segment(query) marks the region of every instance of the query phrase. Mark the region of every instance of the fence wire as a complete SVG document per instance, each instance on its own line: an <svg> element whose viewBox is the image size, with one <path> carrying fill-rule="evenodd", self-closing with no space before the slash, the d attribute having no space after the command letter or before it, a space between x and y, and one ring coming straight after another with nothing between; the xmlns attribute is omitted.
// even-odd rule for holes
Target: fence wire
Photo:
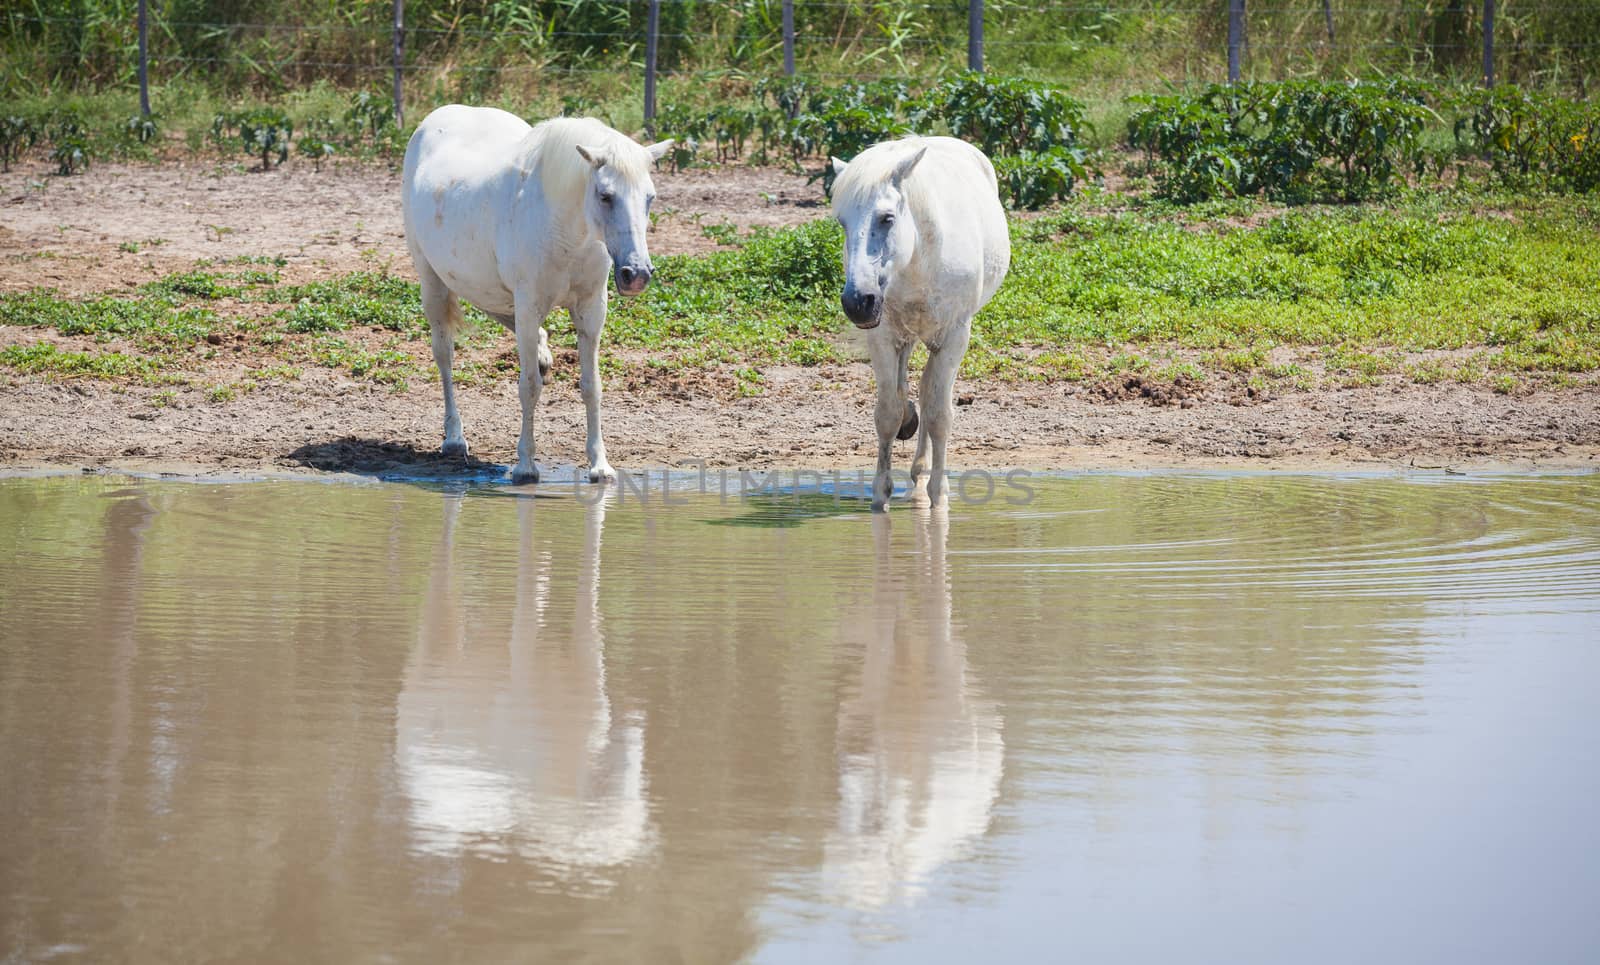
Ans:
<svg viewBox="0 0 1600 965"><path fill-rule="evenodd" d="M503 77L523 84L543 77L621 77L642 84L648 72L659 78L779 76L786 41L794 48L797 76L824 81L924 77L973 65L1058 83L1096 76L1097 65L1118 60L1147 70L1149 87L1165 81L1227 80L1230 61L1246 78L1333 77L1396 69L1436 71L1458 80L1558 81L1587 94L1600 64L1600 3L1526 2L1496 0L1448 0L1444 3L1271 3L1253 7L1239 0L1165 6L1155 2L1004 2L982 13L982 0L919 3L795 0L790 35L784 36L779 0L589 0L581 5L533 2L493 4L449 22L426 17L397 31L386 3L349 8L349 22L295 23L272 19L166 19L159 8L151 8L147 59L140 64L136 21L11 10L0 15L0 36L17 55L0 77L38 82L124 83L136 72L158 82L205 72L235 84L283 85L323 79L367 88L394 85L397 105L407 78L468 78L479 91ZM968 37L971 4L978 4L980 37ZM1230 31L1230 7L1239 19Z"/></svg>

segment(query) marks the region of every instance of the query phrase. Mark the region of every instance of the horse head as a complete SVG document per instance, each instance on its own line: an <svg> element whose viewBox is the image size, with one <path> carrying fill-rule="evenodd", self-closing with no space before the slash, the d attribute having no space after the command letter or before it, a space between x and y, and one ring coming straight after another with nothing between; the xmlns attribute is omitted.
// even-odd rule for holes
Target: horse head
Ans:
<svg viewBox="0 0 1600 965"><path fill-rule="evenodd" d="M903 183L927 151L925 146L885 164L878 147L848 164L834 157L831 161L836 175L833 198L834 213L844 232L845 284L840 300L845 313L858 328L874 329L881 321L885 298L897 272L908 264L915 250L916 228Z"/></svg>
<svg viewBox="0 0 1600 965"><path fill-rule="evenodd" d="M656 193L648 169L672 147L672 139L643 148L625 138L620 137L607 146L576 145L577 153L593 167L584 203L589 223L601 234L612 261L617 291L623 295L636 295L648 287L653 271L646 240L649 207Z"/></svg>

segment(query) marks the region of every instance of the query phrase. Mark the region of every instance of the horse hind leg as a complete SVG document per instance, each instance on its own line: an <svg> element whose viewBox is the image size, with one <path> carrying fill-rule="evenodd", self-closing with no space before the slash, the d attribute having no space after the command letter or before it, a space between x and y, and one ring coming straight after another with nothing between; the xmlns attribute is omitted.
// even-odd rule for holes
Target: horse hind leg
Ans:
<svg viewBox="0 0 1600 965"><path fill-rule="evenodd" d="M428 265L419 261L418 268L421 284L421 299L424 313L429 323L432 351L439 373L444 403L444 437L440 452L447 458L466 458L468 450L455 397L452 372L455 335L461 324L461 311L458 298Z"/></svg>

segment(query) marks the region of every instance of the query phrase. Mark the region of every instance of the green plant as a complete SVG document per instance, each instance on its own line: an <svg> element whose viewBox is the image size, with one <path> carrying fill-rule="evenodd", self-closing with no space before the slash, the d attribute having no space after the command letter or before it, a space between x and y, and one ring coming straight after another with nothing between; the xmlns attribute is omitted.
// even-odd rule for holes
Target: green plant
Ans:
<svg viewBox="0 0 1600 965"><path fill-rule="evenodd" d="M1174 94L1129 98L1136 107L1128 122L1128 142L1145 153L1146 172L1156 173L1160 193L1181 203L1258 193L1290 202L1329 199L1353 201L1376 196L1393 188L1404 170L1421 166L1420 134L1432 112L1426 102L1435 92L1417 83L1335 83L1297 81L1211 86L1194 95Z"/></svg>
<svg viewBox="0 0 1600 965"><path fill-rule="evenodd" d="M62 176L69 176L88 166L94 155L86 126L78 113L69 109L51 112L45 126L45 130L51 144L49 157L57 166L57 173Z"/></svg>
<svg viewBox="0 0 1600 965"><path fill-rule="evenodd" d="M820 129L819 148L827 155L847 160L877 143L912 133L908 125L887 108L864 106L833 106L815 118ZM825 193L830 193L835 175L832 164L826 164L810 180L822 179Z"/></svg>
<svg viewBox="0 0 1600 965"><path fill-rule="evenodd" d="M1497 176L1512 181L1542 177L1554 184L1586 192L1600 186L1600 106L1527 91L1503 85L1488 91L1475 91L1464 96L1461 101L1462 114L1457 118L1454 131L1458 141L1488 159Z"/></svg>
<svg viewBox="0 0 1600 965"><path fill-rule="evenodd" d="M213 118L212 133L213 141L223 148L235 135L245 153L260 157L263 171L270 169L274 155L280 164L287 160L293 131L292 121L280 110L262 107L236 113L219 113Z"/></svg>
<svg viewBox="0 0 1600 965"><path fill-rule="evenodd" d="M702 226L701 231L704 236L714 241L719 245L728 246L738 245L738 231L737 226L731 223L725 222L719 224Z"/></svg>
<svg viewBox="0 0 1600 965"><path fill-rule="evenodd" d="M21 115L9 114L0 117L0 171L8 172L12 162L17 160L38 141L39 130L32 119Z"/></svg>
<svg viewBox="0 0 1600 965"><path fill-rule="evenodd" d="M356 140L367 137L376 145L386 128L393 127L395 114L393 98L386 95L364 90L353 95L345 115L345 123Z"/></svg>
<svg viewBox="0 0 1600 965"><path fill-rule="evenodd" d="M152 114L148 116L134 115L125 119L121 127L121 135L125 143L144 145L148 145L159 137L160 130L157 115Z"/></svg>
<svg viewBox="0 0 1600 965"><path fill-rule="evenodd" d="M57 164L57 173L62 176L69 176L88 166L91 158L91 151L87 138L80 134L67 134L55 138L49 156L51 161Z"/></svg>
<svg viewBox="0 0 1600 965"><path fill-rule="evenodd" d="M977 144L989 155L1019 155L1025 152L1049 152L1056 148L1077 151L1079 131L1085 127L1082 105L1051 86L1015 78L999 78L969 72L930 91L921 109L945 122L953 135Z"/></svg>
<svg viewBox="0 0 1600 965"><path fill-rule="evenodd" d="M1002 196L1014 207L1035 209L1068 197L1077 181L1086 176L1082 150L1056 146L1042 151L1025 150L1017 155L997 155L993 160Z"/></svg>
<svg viewBox="0 0 1600 965"><path fill-rule="evenodd" d="M318 119L308 123L308 130L297 139L296 146L300 156L311 159L315 171L320 171L321 163L337 154L333 136L333 125L325 119Z"/></svg>

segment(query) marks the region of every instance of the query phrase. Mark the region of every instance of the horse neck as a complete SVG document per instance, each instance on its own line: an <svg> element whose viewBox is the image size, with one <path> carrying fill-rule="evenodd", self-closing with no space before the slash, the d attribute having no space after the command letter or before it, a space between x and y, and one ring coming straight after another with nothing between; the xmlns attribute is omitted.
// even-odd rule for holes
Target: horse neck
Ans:
<svg viewBox="0 0 1600 965"><path fill-rule="evenodd" d="M539 195L542 200L542 209L540 213L549 237L559 240L563 247L575 250L586 246L595 240L603 240L603 235L589 221L585 214L584 197L582 192L568 202L550 198L546 192L540 168L539 144L531 138L524 146L525 154L521 163L521 169L529 173L525 176L539 180Z"/></svg>

